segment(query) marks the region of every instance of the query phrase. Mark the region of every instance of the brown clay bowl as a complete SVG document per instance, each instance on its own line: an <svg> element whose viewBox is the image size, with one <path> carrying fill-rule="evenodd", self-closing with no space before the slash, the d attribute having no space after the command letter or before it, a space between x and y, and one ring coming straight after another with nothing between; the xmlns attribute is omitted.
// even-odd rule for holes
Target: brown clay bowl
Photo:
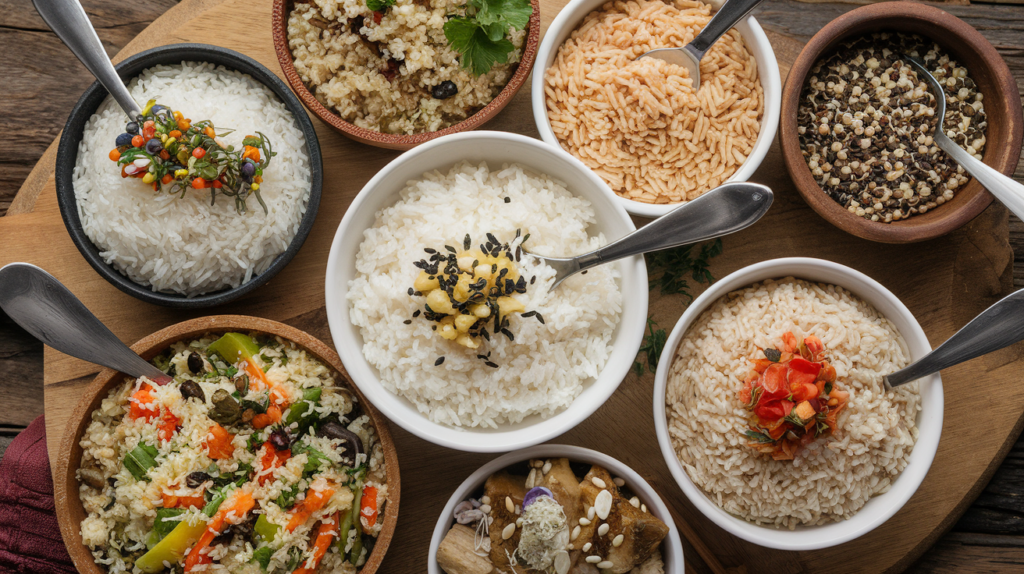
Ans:
<svg viewBox="0 0 1024 574"><path fill-rule="evenodd" d="M411 135L387 134L359 127L346 121L318 101L302 81L295 69L287 38L287 20L295 0L274 0L272 12L272 35L277 56L283 72L292 89L299 98L316 116L336 130L356 141L378 147L403 151L445 135L476 129L494 117L506 106L525 83L535 63L540 37L540 0L531 0L533 11L527 27L528 31L521 60L513 76L500 93L486 106L463 121L442 130Z"/></svg>
<svg viewBox="0 0 1024 574"><path fill-rule="evenodd" d="M791 69L783 90L780 132L780 141L787 169L803 199L821 216L841 229L862 238L885 243L911 243L936 238L957 229L977 216L993 201L993 197L973 178L958 191L952 200L923 214L887 224L870 221L852 214L821 190L806 164L797 135L797 114L800 95L810 70L817 61L846 39L881 31L890 31L914 34L933 40L954 59L967 68L983 97L988 123L983 161L1003 174L1011 175L1016 167L1020 152L1024 122L1017 85L1008 67L992 45L976 30L965 22L938 8L914 2L886 2L859 7L835 19L815 34L799 55Z"/></svg>
<svg viewBox="0 0 1024 574"><path fill-rule="evenodd" d="M336 352L330 347L307 333L275 321L247 316L225 315L194 319L165 328L140 340L130 347L147 361L178 341L192 339L207 333L221 333L229 331L258 332L277 336L293 342L339 373L338 380L356 396L371 419L384 451L389 493L389 499L385 509L383 527L372 552L359 574L373 574L378 570L390 543L397 523L400 494L400 477L396 450L385 419L368 402L356 386L352 384ZM68 423L61 441L57 464L53 470L56 514L63 539L78 571L87 574L107 574L94 561L89 549L83 544L80 533L80 524L86 515L79 496L79 485L76 475L83 453L80 440L91 419L91 415L114 386L123 383L124 375L111 369L103 369L84 392Z"/></svg>

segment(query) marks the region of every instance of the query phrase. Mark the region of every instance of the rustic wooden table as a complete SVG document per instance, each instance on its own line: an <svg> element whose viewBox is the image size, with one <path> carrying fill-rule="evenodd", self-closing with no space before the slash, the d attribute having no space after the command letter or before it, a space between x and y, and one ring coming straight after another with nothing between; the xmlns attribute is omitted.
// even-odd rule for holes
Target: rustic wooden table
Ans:
<svg viewBox="0 0 1024 574"><path fill-rule="evenodd" d="M9 55L0 66L4 79L0 87L0 217L6 212L33 166L54 139L78 96L93 81L89 74L45 26L27 0L0 0L0 53ZM1024 567L1024 450L1024 441L1018 441L983 493L952 528L911 570L915 572L1017 571ZM42 412L43 348L0 312L0 405L0 457L11 438ZM1024 94L1024 6L1004 3L994 4L955 0L941 6L979 29L998 49L1016 75L1019 87ZM114 54L158 16L175 4L176 0L136 0L128 4L111 0L82 0L109 54ZM828 21L866 1L834 2L773 0L760 8L756 16L766 29L804 42ZM1012 218L1010 240L1018 257L1024 262L1024 223ZM1017 287L1024 286L1024 265L1019 265L1014 277ZM1024 160L1016 173L1018 181L1024 181ZM748 565L747 572L757 572L757 565Z"/></svg>

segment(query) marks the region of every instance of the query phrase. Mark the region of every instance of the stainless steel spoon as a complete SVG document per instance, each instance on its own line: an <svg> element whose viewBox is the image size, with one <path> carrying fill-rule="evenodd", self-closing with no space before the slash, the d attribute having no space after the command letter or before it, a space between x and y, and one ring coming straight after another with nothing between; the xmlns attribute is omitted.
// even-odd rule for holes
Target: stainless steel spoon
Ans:
<svg viewBox="0 0 1024 574"><path fill-rule="evenodd" d="M918 76L927 82L936 100L935 113L938 117L937 128L932 135L934 143L977 180L1003 204L1019 218L1024 218L1024 186L987 165L967 152L946 135L942 129L946 107L946 99L944 90L919 59L909 56L904 57L918 72Z"/></svg>
<svg viewBox="0 0 1024 574"><path fill-rule="evenodd" d="M773 200L773 193L767 186L745 182L725 184L705 194L674 209L667 214L618 240L592 252L569 258L544 257L533 253L529 253L556 270L556 276L550 290L554 290L563 281L573 274L626 257L698 242L723 236L742 230L759 220L767 211Z"/></svg>
<svg viewBox="0 0 1024 574"><path fill-rule="evenodd" d="M13 263L0 268L0 306L16 323L45 344L66 354L113 369L133 377L144 376L162 386L173 379L143 359L122 342L101 322L60 282L41 268L27 263Z"/></svg>
<svg viewBox="0 0 1024 574"><path fill-rule="evenodd" d="M930 375L944 369L1003 348L1024 339L1024 288L1007 296L987 309L971 321L941 345L916 362L884 378L885 388L890 389Z"/></svg>
<svg viewBox="0 0 1024 574"><path fill-rule="evenodd" d="M715 14L705 27L690 43L683 47L663 48L652 50L642 55L638 58L655 58L687 68L695 91L700 89L701 84L700 75L700 62L704 55L717 40L728 31L740 20L747 15L764 0L727 0Z"/></svg>
<svg viewBox="0 0 1024 574"><path fill-rule="evenodd" d="M45 22L96 78L111 95L131 120L135 121L140 114L141 108L134 100L118 75L84 9L78 0L33 0L34 6Z"/></svg>

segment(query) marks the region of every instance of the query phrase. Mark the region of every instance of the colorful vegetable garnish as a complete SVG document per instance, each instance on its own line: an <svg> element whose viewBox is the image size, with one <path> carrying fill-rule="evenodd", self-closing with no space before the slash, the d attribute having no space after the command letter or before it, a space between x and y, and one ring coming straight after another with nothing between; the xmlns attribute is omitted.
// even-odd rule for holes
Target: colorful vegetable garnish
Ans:
<svg viewBox="0 0 1024 574"><path fill-rule="evenodd" d="M847 404L850 393L837 389L836 369L828 362L822 342L812 334L800 341L789 331L783 335L783 349L764 349L765 358L753 360L753 368L746 378L738 397L747 410L752 412L750 429L744 433L750 439L749 446L778 460L792 460L801 446L805 446L820 436L837 432L837 416Z"/></svg>
<svg viewBox="0 0 1024 574"><path fill-rule="evenodd" d="M507 63L509 55L515 48L511 41L506 37L511 29L522 30L527 25L532 14L532 6L529 0L468 0L465 16L449 18L443 27L446 39L451 47L461 54L461 64L463 68L470 69L474 75L479 76L487 73L494 65Z"/></svg>
<svg viewBox="0 0 1024 574"><path fill-rule="evenodd" d="M527 292L527 279L519 274L517 263L521 257L522 247L529 235L519 241L519 231L511 244L501 243L491 234L487 233L487 242L474 249L469 233L463 240L462 251L446 244L444 252L426 248L429 258L413 264L422 270L409 291L410 296L425 296L423 318L438 323L433 327L439 336L471 349L480 348L479 337L490 340L489 325L494 335L501 334L514 341L514 336L509 329L508 316L513 313L522 313L526 306L512 295ZM498 367L484 355L479 355L489 366ZM534 316L543 323L543 319L536 311L522 316ZM443 364L443 358L439 358L435 365Z"/></svg>
<svg viewBox="0 0 1024 574"><path fill-rule="evenodd" d="M233 146L225 146L208 120L193 123L179 112L157 104L150 99L137 121L128 122L125 132L116 137L114 148L108 156L121 167L122 177L136 177L159 192L164 185L168 193L184 196L189 187L198 190L210 188L212 206L218 193L234 198L237 213L246 213L246 199L253 194L266 213L270 213L259 192L263 172L275 154L268 138L260 132L244 137L242 151L236 151ZM139 123L143 126L139 134Z"/></svg>

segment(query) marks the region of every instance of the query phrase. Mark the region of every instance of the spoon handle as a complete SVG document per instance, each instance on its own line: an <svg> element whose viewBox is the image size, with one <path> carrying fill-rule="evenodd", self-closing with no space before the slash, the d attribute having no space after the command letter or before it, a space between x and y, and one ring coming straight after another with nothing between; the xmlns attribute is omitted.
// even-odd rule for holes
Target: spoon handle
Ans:
<svg viewBox="0 0 1024 574"><path fill-rule="evenodd" d="M758 184L744 182L725 184L701 196L678 207L634 232L600 249L578 257L580 271L625 257L661 250L724 236L746 228L760 219L772 204L773 194L768 187Z"/></svg>
<svg viewBox="0 0 1024 574"><path fill-rule="evenodd" d="M941 345L918 361L899 371L884 377L886 387L891 388L914 381L944 369L1003 348L1024 339L1024 289L1010 294L987 309L971 321Z"/></svg>
<svg viewBox="0 0 1024 574"><path fill-rule="evenodd" d="M749 14L749 13L764 0L727 0L716 13L705 27L688 45L699 61L710 47L723 35L727 32L740 20Z"/></svg>
<svg viewBox="0 0 1024 574"><path fill-rule="evenodd" d="M0 268L0 307L19 325L42 342L66 354L110 368L134 377L145 376L159 384L166 384L171 378L139 356L123 343L100 321L63 285L51 275L38 267L24 263L13 263Z"/></svg>
<svg viewBox="0 0 1024 574"><path fill-rule="evenodd" d="M78 0L32 0L35 8L46 23L114 98L127 115L134 121L139 114L140 109L118 75L84 9Z"/></svg>
<svg viewBox="0 0 1024 574"><path fill-rule="evenodd" d="M949 155L984 187L1014 214L1019 218L1024 219L1024 186L987 165L967 152L944 134L936 133L934 138L938 146Z"/></svg>

